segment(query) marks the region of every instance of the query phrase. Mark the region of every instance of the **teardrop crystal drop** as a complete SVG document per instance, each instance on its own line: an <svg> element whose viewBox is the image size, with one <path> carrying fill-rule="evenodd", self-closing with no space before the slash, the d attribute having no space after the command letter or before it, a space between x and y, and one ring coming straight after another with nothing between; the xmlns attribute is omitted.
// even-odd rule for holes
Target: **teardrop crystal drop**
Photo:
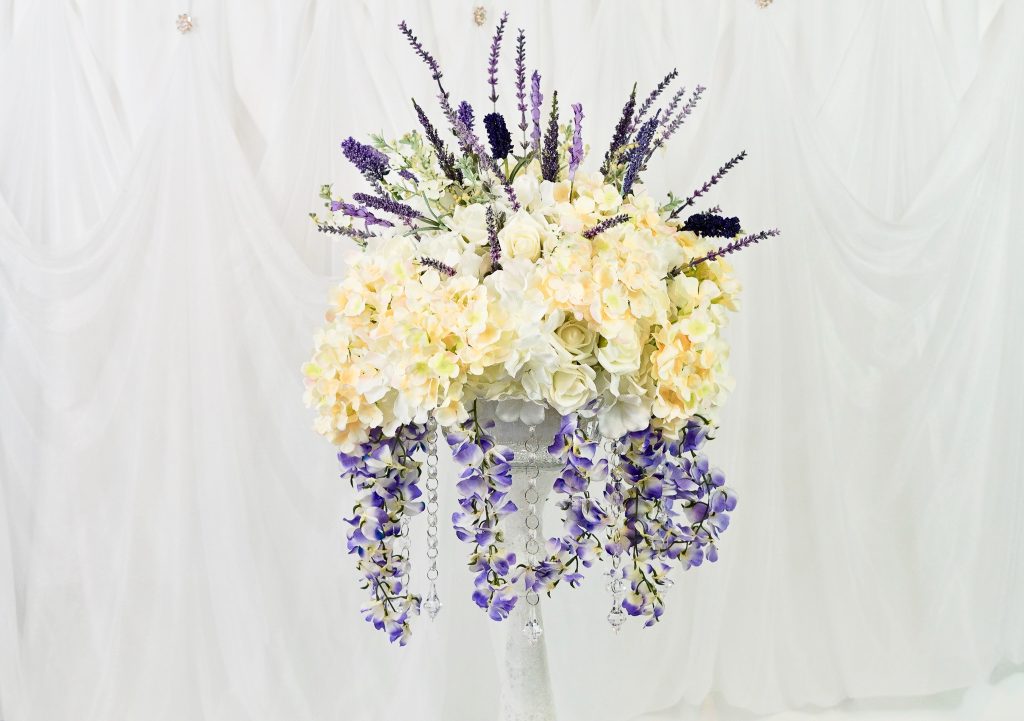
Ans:
<svg viewBox="0 0 1024 721"><path fill-rule="evenodd" d="M523 628L523 633L531 644L536 643L544 632L538 619L534 618L527 621Z"/></svg>
<svg viewBox="0 0 1024 721"><path fill-rule="evenodd" d="M627 618L627 614L619 605L612 608L607 617L609 623L617 632Z"/></svg>
<svg viewBox="0 0 1024 721"><path fill-rule="evenodd" d="M423 602L422 607L427 613L431 620L435 619L442 607L442 604L437 594L436 589L432 588L427 598Z"/></svg>

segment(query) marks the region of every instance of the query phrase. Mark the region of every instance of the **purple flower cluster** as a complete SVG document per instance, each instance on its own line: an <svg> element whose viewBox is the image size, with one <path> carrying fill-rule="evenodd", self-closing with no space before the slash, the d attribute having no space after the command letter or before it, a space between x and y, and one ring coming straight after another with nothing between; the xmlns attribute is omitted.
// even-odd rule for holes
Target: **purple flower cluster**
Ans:
<svg viewBox="0 0 1024 721"><path fill-rule="evenodd" d="M531 110L532 126L531 143L533 151L537 153L540 149L541 133L541 113L543 98L541 90L541 76L538 71L534 71L531 80Z"/></svg>
<svg viewBox="0 0 1024 721"><path fill-rule="evenodd" d="M556 181L559 168L558 143L559 128L558 123L558 93L556 89L552 94L552 99L548 125L544 138L544 142L541 159L542 179L554 182Z"/></svg>
<svg viewBox="0 0 1024 721"><path fill-rule="evenodd" d="M680 439L670 439L654 428L628 434L618 441L613 483L609 483L605 498L609 506L617 505L621 513L604 549L612 556L620 556L625 562L620 568L619 579L626 582L626 593L620 605L629 615L645 617L647 627L657 622L664 611L663 594L672 581L667 576L675 564L682 565L686 569L718 560L716 542L729 525L729 514L736 506L736 495L724 485L724 476L699 450L708 436L708 426L702 419L692 418Z"/></svg>
<svg viewBox="0 0 1024 721"><path fill-rule="evenodd" d="M472 106L467 101L463 100L459 105L457 111L457 116L462 124L471 130L473 129L474 117L474 112Z"/></svg>
<svg viewBox="0 0 1024 721"><path fill-rule="evenodd" d="M725 163L702 187L698 189L682 204L671 213L669 218L675 218L686 208L692 205L696 200L704 195L726 175L731 170L743 160L747 157L745 149Z"/></svg>
<svg viewBox="0 0 1024 721"><path fill-rule="evenodd" d="M409 558L400 547L399 541L403 534L402 521L423 511L425 506L418 483L427 430L425 425L411 424L399 428L392 437L385 436L380 429L372 429L367 440L354 454L338 453L342 479L349 481L355 490L356 498L353 516L344 520L350 527L347 536L347 550L358 558L357 567L363 578L362 587L370 593L370 600L362 610L367 621L387 633L390 640L404 646L410 634L410 617L418 614L421 598L409 591Z"/></svg>
<svg viewBox="0 0 1024 721"><path fill-rule="evenodd" d="M385 219L380 218L376 216L365 207L355 205L338 201L332 202L331 209L336 212L340 210L344 215L363 220L367 228L375 225L385 227L393 227L393 223Z"/></svg>
<svg viewBox="0 0 1024 721"><path fill-rule="evenodd" d="M362 193L353 193L354 200L372 208L386 212L399 217L405 221L410 223L414 220L420 217L419 212L407 205L386 197L382 197L374 196Z"/></svg>
<svg viewBox="0 0 1024 721"><path fill-rule="evenodd" d="M462 184L463 180L462 171L457 167L454 155L450 153L433 125L421 107L413 99L413 103L419 121L429 142L433 147L440 167L445 176L454 182Z"/></svg>
<svg viewBox="0 0 1024 721"><path fill-rule="evenodd" d="M513 149L513 144L512 139L504 118L500 113L495 112L489 114L484 117L484 124L488 137L492 157L496 159L503 159L509 156Z"/></svg>
<svg viewBox="0 0 1024 721"><path fill-rule="evenodd" d="M473 601L494 620L504 620L519 601L515 588L517 578L516 555L510 550L502 526L502 519L518 510L509 496L512 480L510 463L513 457L511 450L497 444L489 432L494 424L481 425L473 414L468 420L446 434L456 462L463 468L457 486L460 511L453 514L452 519L457 537L473 547L468 564L474 575Z"/></svg>
<svg viewBox="0 0 1024 721"><path fill-rule="evenodd" d="M709 212L691 215L682 226L683 230L690 231L705 237L716 237L731 238L736 236L741 230L740 218L734 217L727 217Z"/></svg>
<svg viewBox="0 0 1024 721"><path fill-rule="evenodd" d="M637 134L635 145L629 152L629 162L623 179L622 192L623 197L629 195L633 185L645 164L648 150L659 122L659 116L656 114L643 124Z"/></svg>
<svg viewBox="0 0 1024 721"><path fill-rule="evenodd" d="M570 105L573 111L573 129L572 142L569 153L569 178L571 182L574 179L575 173L582 161L584 150L582 136L582 121L584 117L582 106L580 103Z"/></svg>

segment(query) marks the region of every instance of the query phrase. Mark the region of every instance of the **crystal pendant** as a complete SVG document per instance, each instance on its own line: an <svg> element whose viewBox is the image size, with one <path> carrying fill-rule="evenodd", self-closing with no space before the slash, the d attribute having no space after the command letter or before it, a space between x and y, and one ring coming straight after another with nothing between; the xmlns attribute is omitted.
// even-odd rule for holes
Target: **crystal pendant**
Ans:
<svg viewBox="0 0 1024 721"><path fill-rule="evenodd" d="M537 642L540 638L543 632L541 625L535 617L526 622L523 628L523 632L531 644Z"/></svg>
<svg viewBox="0 0 1024 721"><path fill-rule="evenodd" d="M627 616L626 612L619 605L612 608L607 617L609 623L617 632L626 620Z"/></svg>
<svg viewBox="0 0 1024 721"><path fill-rule="evenodd" d="M607 585L608 590L614 594L620 594L626 591L626 583L624 579L612 577L609 581Z"/></svg>
<svg viewBox="0 0 1024 721"><path fill-rule="evenodd" d="M437 594L436 589L432 587L428 596L423 602L422 606L432 620L435 619L442 607L442 604Z"/></svg>

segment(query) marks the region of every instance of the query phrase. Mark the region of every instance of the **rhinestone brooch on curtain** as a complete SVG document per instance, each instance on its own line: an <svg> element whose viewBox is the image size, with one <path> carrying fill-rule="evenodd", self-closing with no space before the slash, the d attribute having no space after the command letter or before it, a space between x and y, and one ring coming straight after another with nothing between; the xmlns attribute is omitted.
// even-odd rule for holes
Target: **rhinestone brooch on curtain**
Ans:
<svg viewBox="0 0 1024 721"><path fill-rule="evenodd" d="M183 13L178 16L176 22L176 29L183 34L190 32L194 26L193 18L187 13Z"/></svg>
<svg viewBox="0 0 1024 721"><path fill-rule="evenodd" d="M483 5L474 7L473 12L473 17L474 21L477 26L483 26L486 21L487 17L487 12L485 7Z"/></svg>
<svg viewBox="0 0 1024 721"><path fill-rule="evenodd" d="M766 8L772 4L773 0L756 0L756 3L759 8Z"/></svg>

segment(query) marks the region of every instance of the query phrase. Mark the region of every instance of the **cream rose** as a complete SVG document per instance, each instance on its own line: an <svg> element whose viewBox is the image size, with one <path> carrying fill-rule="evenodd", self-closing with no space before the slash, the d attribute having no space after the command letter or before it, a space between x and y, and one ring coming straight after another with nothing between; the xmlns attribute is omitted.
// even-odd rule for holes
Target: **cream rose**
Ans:
<svg viewBox="0 0 1024 721"><path fill-rule="evenodd" d="M640 367L641 346L635 332L625 331L613 338L607 339L605 344L598 348L596 355L599 362L610 374L624 374L635 373Z"/></svg>
<svg viewBox="0 0 1024 721"><path fill-rule="evenodd" d="M595 378L596 374L590 366L573 363L556 369L551 375L550 381L543 390L545 398L552 407L563 415L576 411L587 403L596 394Z"/></svg>
<svg viewBox="0 0 1024 721"><path fill-rule="evenodd" d="M540 256L542 242L543 228L530 214L525 211L521 211L512 216L498 235L503 255L515 259L535 260Z"/></svg>
<svg viewBox="0 0 1024 721"><path fill-rule="evenodd" d="M563 323L556 329L555 333L565 350L577 360L587 359L593 352L596 344L597 334L584 322L571 317Z"/></svg>

